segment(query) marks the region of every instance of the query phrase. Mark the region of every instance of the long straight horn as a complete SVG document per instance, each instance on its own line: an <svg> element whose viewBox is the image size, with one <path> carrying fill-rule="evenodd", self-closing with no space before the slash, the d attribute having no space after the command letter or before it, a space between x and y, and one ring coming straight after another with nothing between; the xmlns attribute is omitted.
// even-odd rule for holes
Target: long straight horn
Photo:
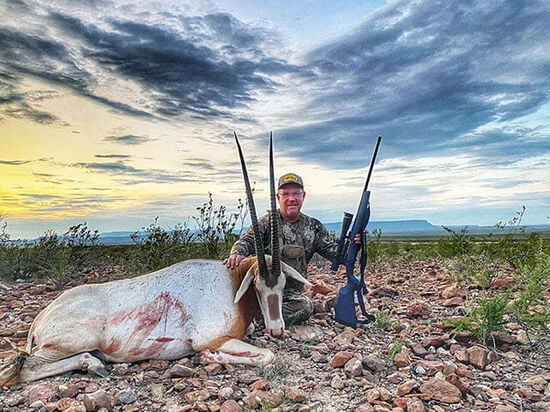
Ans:
<svg viewBox="0 0 550 412"><path fill-rule="evenodd" d="M260 275L263 277L268 277L268 271L265 256L265 251L261 237L258 222L255 206L244 157L242 151L236 132L234 132L235 140L237 145L246 191L249 210L254 233L254 239Z"/></svg>
<svg viewBox="0 0 550 412"><path fill-rule="evenodd" d="M279 231L279 219L276 204L275 180L274 169L272 135L270 131L269 150L270 185L271 205L271 215L272 257L272 270L271 272L273 276L279 276L281 272L280 258Z"/></svg>

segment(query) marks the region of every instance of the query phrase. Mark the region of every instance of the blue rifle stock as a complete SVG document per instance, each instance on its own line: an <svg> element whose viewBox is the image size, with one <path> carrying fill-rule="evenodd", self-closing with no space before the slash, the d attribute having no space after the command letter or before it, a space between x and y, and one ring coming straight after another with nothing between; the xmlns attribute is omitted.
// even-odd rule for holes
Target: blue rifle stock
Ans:
<svg viewBox="0 0 550 412"><path fill-rule="evenodd" d="M368 186L378 150L381 142L381 136L378 136L376 145L371 162L368 174L361 197L357 213L352 223L353 216L349 213L344 213L341 235L338 244L337 255L332 265L332 270L337 270L340 264L344 263L346 270L347 284L339 290L337 300L334 307L335 311L335 320L340 323L356 328L358 323L367 323L375 320L373 316L367 313L364 302L363 295L368 292L364 280L364 274L367 258L367 240L365 232L366 227L370 218L370 193ZM358 279L354 274L354 270L355 262L360 252L360 276ZM367 319L363 320L359 320L356 313L354 294L357 296L357 299L362 315ZM355 239L358 234L361 239L360 244L356 243ZM351 229L348 235L347 232L351 223Z"/></svg>

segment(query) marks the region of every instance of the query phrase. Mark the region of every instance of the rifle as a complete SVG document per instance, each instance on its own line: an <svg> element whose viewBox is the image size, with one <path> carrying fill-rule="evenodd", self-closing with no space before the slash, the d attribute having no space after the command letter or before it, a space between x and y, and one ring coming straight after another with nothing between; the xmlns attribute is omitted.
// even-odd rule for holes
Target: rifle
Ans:
<svg viewBox="0 0 550 412"><path fill-rule="evenodd" d="M368 291L364 281L364 274L367 258L367 240L365 232L370 216L370 193L368 186L382 137L378 135L377 142L372 157L367 177L361 197L356 216L352 223L353 215L344 211L341 234L338 242L337 255L332 264L331 270L337 270L340 264L344 264L346 269L347 284L339 290L337 300L334 307L335 311L335 321L356 328L358 323L364 324L374 321L376 317L366 312L363 296ZM361 312L366 319L358 320L355 308L354 292L356 293ZM360 276L358 279L354 274L355 259L360 251ZM361 243L357 244L354 240L357 234L361 236ZM347 232L351 225L351 231Z"/></svg>

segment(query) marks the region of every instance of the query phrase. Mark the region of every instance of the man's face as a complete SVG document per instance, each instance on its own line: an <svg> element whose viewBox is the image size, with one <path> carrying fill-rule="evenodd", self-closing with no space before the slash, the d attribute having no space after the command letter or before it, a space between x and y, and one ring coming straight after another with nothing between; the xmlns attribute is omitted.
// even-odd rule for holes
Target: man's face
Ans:
<svg viewBox="0 0 550 412"><path fill-rule="evenodd" d="M285 220L294 221L298 219L299 213L303 204L306 194L300 186L291 184L289 184L280 188L277 193L277 198L279 202L281 214Z"/></svg>

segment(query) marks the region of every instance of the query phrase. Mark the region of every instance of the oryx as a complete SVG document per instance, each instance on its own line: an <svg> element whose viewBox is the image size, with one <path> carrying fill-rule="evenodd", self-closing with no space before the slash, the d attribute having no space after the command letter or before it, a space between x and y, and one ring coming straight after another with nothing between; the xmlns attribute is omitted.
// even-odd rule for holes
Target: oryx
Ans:
<svg viewBox="0 0 550 412"><path fill-rule="evenodd" d="M265 255L257 224L257 217L245 163L239 141L235 134L247 195L252 224L255 228L257 257L248 257L234 270L227 269L220 261L206 260L188 260L152 273L133 278L98 284L86 284L65 291L37 315L29 331L25 351L20 351L0 368L0 386L39 379L73 370L87 369L101 376L107 375L101 360L116 362L131 362L149 359L176 359L198 352L206 362L237 363L252 365L268 364L275 355L268 349L255 347L243 341L245 330L261 309L268 333L276 337L282 337L285 327L281 309L283 288L287 277L309 284L298 272L280 260L277 218L272 221L273 257ZM276 216L272 139L270 135L269 156L272 216Z"/></svg>

